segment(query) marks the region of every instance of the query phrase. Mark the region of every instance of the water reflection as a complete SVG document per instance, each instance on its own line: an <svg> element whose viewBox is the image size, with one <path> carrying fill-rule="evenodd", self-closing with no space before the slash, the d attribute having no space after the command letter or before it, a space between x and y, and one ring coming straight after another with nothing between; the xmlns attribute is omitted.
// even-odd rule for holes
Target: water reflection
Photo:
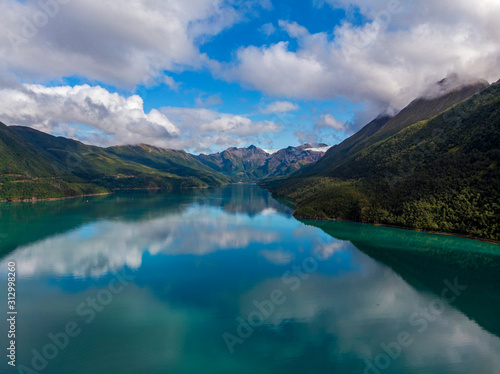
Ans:
<svg viewBox="0 0 500 374"><path fill-rule="evenodd" d="M277 202L265 191L255 186L249 185L235 185L224 188L215 188L173 191L125 192L105 196L89 197L49 202L25 203L0 203L0 257L22 245L28 244L61 233L65 233L88 223L109 219L116 219L135 222L160 217L165 217L171 214L181 214L183 210L194 204L217 207L228 213L241 213L251 217L261 213L266 214L275 212L290 215L291 209Z"/></svg>
<svg viewBox="0 0 500 374"><path fill-rule="evenodd" d="M30 363L32 349L41 349L47 342L47 333L59 331L70 320L80 323L85 331L43 372L48 373L91 373L115 371L122 373L367 373L367 361L373 363L384 350L380 344L390 344L405 330L413 340L382 373L494 373L500 371L500 339L487 331L495 332L498 291L490 282L494 280L498 257L483 243L348 223L299 222L290 216L291 211L256 186L238 185L226 188L160 193L126 193L86 200L11 206L2 210L2 219L10 217L9 224L0 221L3 228L12 228L8 250L16 249L0 262L0 274L4 277L5 262L12 257L18 261L20 296L24 328L19 331L19 362ZM76 311L78 305L103 289L115 273L124 269L133 273L134 279L88 326ZM278 289L285 300L263 316L263 322L230 353L222 335L227 332L238 336L239 317L246 321ZM470 288L439 312L425 318L451 275L465 280ZM30 227L36 231L24 237L20 234Z"/></svg>
<svg viewBox="0 0 500 374"><path fill-rule="evenodd" d="M194 206L179 214L169 214L163 217L150 219L143 219L133 222L105 220L95 224L88 224L64 234L54 236L31 245L18 248L15 256L19 263L19 271L24 276L44 275L55 276L63 276L72 275L76 277L99 276L119 271L126 266L131 269L137 269L141 266L144 253L154 256L159 254L172 255L205 255L215 251L245 248L252 243L268 244L282 240L279 233L269 228L254 226L252 220L246 215L227 215L219 210L206 207Z"/></svg>
<svg viewBox="0 0 500 374"><path fill-rule="evenodd" d="M497 317L500 312L500 246L457 237L424 233L411 231L342 222L327 222L303 220L304 223L320 228L333 237L344 240L350 240L355 246L375 259L389 266L415 288L422 291L431 292L438 296L441 295L444 279L452 280L457 279L468 287L467 291L456 300L455 305L490 332L500 336L500 321Z"/></svg>

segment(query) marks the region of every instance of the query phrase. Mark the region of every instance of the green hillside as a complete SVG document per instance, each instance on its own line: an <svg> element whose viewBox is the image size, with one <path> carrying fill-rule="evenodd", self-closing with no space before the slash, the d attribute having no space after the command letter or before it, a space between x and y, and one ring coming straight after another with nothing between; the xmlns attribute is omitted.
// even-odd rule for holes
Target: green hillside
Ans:
<svg viewBox="0 0 500 374"><path fill-rule="evenodd" d="M385 116L379 117L371 122L358 132L338 145L331 148L327 153L324 158L319 161L317 165L301 170L302 174L310 176L319 174L326 175L331 172L339 165L347 161L363 149L382 141L411 125L424 120L427 120L439 114L478 93L487 86L484 82L465 86L435 98L420 98L413 101L393 118ZM444 81L437 83L438 88Z"/></svg>
<svg viewBox="0 0 500 374"><path fill-rule="evenodd" d="M170 150L142 144L138 145L117 146L106 148L88 145L68 138L53 136L28 127L6 126L0 123L0 200L15 200L59 198L111 192L118 189L134 189L157 188L161 189L215 186L235 182L255 182L269 176L284 176L295 172L305 165L315 162L323 156L324 152L309 151L306 146L289 148L270 154L254 146L246 148L231 148L218 154L194 156L182 151Z"/></svg>
<svg viewBox="0 0 500 374"><path fill-rule="evenodd" d="M388 224L412 228L457 233L478 237L500 240L500 205L498 199L500 188L500 83L497 83L434 117L420 120L385 138L394 128L394 118L379 128L377 142L367 141L365 146L358 145L357 149L339 153L338 147L329 151L325 157L313 166L287 179L262 183L277 196L294 200L298 205L295 215L303 217L341 219ZM407 118L423 118L411 113L411 106L403 112ZM443 108L441 98L434 101L436 108ZM434 112L430 108L424 118ZM428 101L425 105L432 106L434 102ZM377 132L370 137L377 137Z"/></svg>
<svg viewBox="0 0 500 374"><path fill-rule="evenodd" d="M229 183L225 177L214 172L184 152L179 152L144 146L131 146L104 148L86 145L77 141L61 137L56 137L27 127L8 127L0 123L0 200L10 200L58 198L110 192L117 189L144 188L190 188Z"/></svg>
<svg viewBox="0 0 500 374"><path fill-rule="evenodd" d="M57 162L49 153L38 147L33 147L31 143L10 128L0 122L0 200L13 199L13 200L37 198L41 199L50 198L59 198L63 197L107 192L106 189L88 182L69 173L65 167Z"/></svg>

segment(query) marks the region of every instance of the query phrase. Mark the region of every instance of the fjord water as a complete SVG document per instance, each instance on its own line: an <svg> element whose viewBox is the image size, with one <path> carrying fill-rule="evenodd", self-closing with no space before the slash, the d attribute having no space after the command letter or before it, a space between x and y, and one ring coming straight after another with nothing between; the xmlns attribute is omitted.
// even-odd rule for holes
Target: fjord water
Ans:
<svg viewBox="0 0 500 374"><path fill-rule="evenodd" d="M125 192L112 195L61 201L0 205L0 285L3 309L7 309L6 281L8 261L17 262L17 301L16 368L9 367L4 354L1 359L2 373L187 373L409 373L500 373L500 246L467 239L345 222L298 221L291 216L292 210L274 199L267 192L254 185L233 185L226 188L161 192ZM7 323L2 317L0 343L7 349ZM65 337L67 326L75 336Z"/></svg>

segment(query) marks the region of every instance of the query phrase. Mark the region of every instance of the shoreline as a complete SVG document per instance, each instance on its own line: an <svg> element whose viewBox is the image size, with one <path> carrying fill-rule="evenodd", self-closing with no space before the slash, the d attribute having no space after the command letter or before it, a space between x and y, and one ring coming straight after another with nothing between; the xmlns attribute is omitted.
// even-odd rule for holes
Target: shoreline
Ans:
<svg viewBox="0 0 500 374"><path fill-rule="evenodd" d="M12 199L4 200L0 200L0 203L21 203L19 202L33 203L45 201L58 201L70 199L74 199L86 197L101 196L111 195L117 192L122 191L157 191L161 190L166 191L179 190L202 189L210 188L215 186L202 186L200 187L191 187L153 188L132 188L114 189L113 191L109 192L94 194L88 194L73 196L64 197L56 198L50 198L40 199L36 198L28 199L20 199L16 200Z"/></svg>
<svg viewBox="0 0 500 374"><path fill-rule="evenodd" d="M481 238L470 236L464 234L435 231L423 229L418 229L409 227L386 224L365 222L361 222L343 219L339 220L338 219L302 216L296 215L295 210L292 214L292 216L298 219L304 219L322 221L347 222L366 224L376 226L400 229L418 232L424 232L433 234L459 237L488 243L496 245L500 245L500 241L496 241L491 239ZM110 192L94 194L89 194L57 198L38 199L38 198L14 200L0 200L0 203L33 203L45 201L57 201L81 198L86 197L104 196L113 194L120 191L154 191L163 190L167 191L178 190L201 189L209 188L212 186L204 186L200 187L191 187L169 188L141 188L121 189L117 189ZM288 201L294 205L294 207L299 207L294 201L284 198L278 198Z"/></svg>
<svg viewBox="0 0 500 374"><path fill-rule="evenodd" d="M283 197L279 197L278 199L282 199L290 202L295 208L292 216L299 219L304 219L322 221L328 221L349 222L367 224L374 226L378 226L392 228L400 229L418 232L423 232L440 235L452 236L479 241L487 243L496 245L500 245L500 241L498 241L491 239L481 238L470 236L464 234L435 231L422 229L418 229L409 227L386 224L365 222L361 222L343 219L339 220L330 218L326 218L301 216L294 214L299 206L295 201ZM263 186L259 186L265 189L273 195L271 191ZM273 196L275 200L277 197Z"/></svg>
<svg viewBox="0 0 500 374"><path fill-rule="evenodd" d="M19 202L33 203L45 201L58 201L71 199L75 199L84 197L103 196L112 194L115 192L105 192L107 193L89 194L81 195L64 197L56 198L48 198L42 199L34 198L30 199L8 200L0 200L0 203L21 203Z"/></svg>
<svg viewBox="0 0 500 374"><path fill-rule="evenodd" d="M362 222L340 219L342 220L327 218L311 217L301 216L295 215L295 211L292 215L296 218L303 219L321 221L346 222L351 222L355 223L366 224L374 226L386 227L418 232L422 232L440 235L459 237L483 242L496 245L500 245L500 241L496 241L491 239L481 238L470 236L464 234L435 231L422 229L418 229L409 227L399 226L394 225L377 223Z"/></svg>

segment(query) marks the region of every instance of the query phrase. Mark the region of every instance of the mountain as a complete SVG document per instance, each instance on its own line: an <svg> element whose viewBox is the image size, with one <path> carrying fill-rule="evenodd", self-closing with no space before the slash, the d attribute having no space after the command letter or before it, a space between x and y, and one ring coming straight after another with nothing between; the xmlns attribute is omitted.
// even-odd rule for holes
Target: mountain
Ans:
<svg viewBox="0 0 500 374"><path fill-rule="evenodd" d="M105 189L90 183L71 174L49 154L39 147L35 147L28 141L12 129L0 122L0 199L31 199L32 197L43 198L61 197L74 195L93 194L106 192Z"/></svg>
<svg viewBox="0 0 500 374"><path fill-rule="evenodd" d="M188 188L220 185L235 182L255 182L267 177L286 176L298 170L303 166L318 161L324 154L323 150L309 145L298 147L292 147L270 154L254 146L246 148L231 148L218 154L194 156L183 151L170 150L143 144L137 145L116 146L107 148L88 145L68 138L54 136L26 127L13 126L9 127L0 122L0 200L15 200L57 198L104 193L119 189L170 188Z"/></svg>
<svg viewBox="0 0 500 374"><path fill-rule="evenodd" d="M268 187L275 196L294 200L298 206L295 214L300 217L342 219L393 225L412 228L463 234L476 237L500 240L500 205L498 201L500 183L500 82L481 90L482 84L468 86L434 98L423 98L416 100L392 119L381 118L369 124L357 134L329 151L320 161L285 179L263 181L262 185Z"/></svg>
<svg viewBox="0 0 500 374"><path fill-rule="evenodd" d="M323 157L328 146L324 144L320 144L316 146L307 144L299 147L289 147L273 153L269 153L253 145L247 148L230 148L222 152L209 155L202 154L196 157L200 162L216 171L225 175L235 182L258 182L265 178L271 178L290 175L305 166L316 162Z"/></svg>
<svg viewBox="0 0 500 374"><path fill-rule="evenodd" d="M195 157L201 162L212 169L229 177L236 182L252 182L263 178L264 174L262 170L270 155L263 150L254 146L246 148L230 148L222 152L209 155L202 154Z"/></svg>
<svg viewBox="0 0 500 374"><path fill-rule="evenodd" d="M357 133L338 145L331 148L327 153L323 159L319 161L318 165L311 169L304 169L302 172L312 176L326 173L326 175L339 165L352 157L362 150L370 146L387 139L402 130L411 125L421 121L427 120L439 114L465 100L483 89L489 85L484 82L479 82L448 92L445 91L443 95L437 97L427 96L416 99L394 117L384 116L379 117L371 122ZM448 82L443 80L430 89L430 92L440 92L439 88Z"/></svg>
<svg viewBox="0 0 500 374"><path fill-rule="evenodd" d="M142 145L104 148L87 145L77 141L61 137L56 137L27 127L9 127L0 123L0 200L7 200L56 198L109 192L118 189L143 188L189 188L224 184L230 182L227 178L215 172L196 160L193 156L181 151L174 151Z"/></svg>

